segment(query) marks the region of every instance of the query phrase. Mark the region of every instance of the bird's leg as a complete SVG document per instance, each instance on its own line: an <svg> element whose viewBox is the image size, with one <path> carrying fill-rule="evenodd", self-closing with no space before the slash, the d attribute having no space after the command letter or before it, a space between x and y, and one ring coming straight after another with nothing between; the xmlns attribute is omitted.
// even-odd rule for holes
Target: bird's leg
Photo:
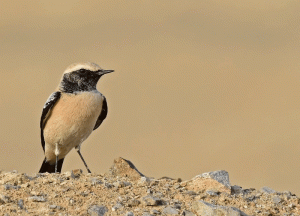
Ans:
<svg viewBox="0 0 300 216"><path fill-rule="evenodd" d="M77 151L83 162L89 174L90 172L91 174L91 172L88 167L85 161L80 152L80 148L79 147Z"/></svg>
<svg viewBox="0 0 300 216"><path fill-rule="evenodd" d="M58 143L56 143L55 153L56 157L55 169L55 173L57 173L57 169L58 157L59 154Z"/></svg>
<svg viewBox="0 0 300 216"><path fill-rule="evenodd" d="M92 173L88 166L87 165L80 152L80 145L76 147L77 151L77 152L79 155L81 159L84 164L85 167L88 171L88 173Z"/></svg>
<svg viewBox="0 0 300 216"><path fill-rule="evenodd" d="M55 169L55 173L57 173L57 168L58 158L58 154L56 157Z"/></svg>

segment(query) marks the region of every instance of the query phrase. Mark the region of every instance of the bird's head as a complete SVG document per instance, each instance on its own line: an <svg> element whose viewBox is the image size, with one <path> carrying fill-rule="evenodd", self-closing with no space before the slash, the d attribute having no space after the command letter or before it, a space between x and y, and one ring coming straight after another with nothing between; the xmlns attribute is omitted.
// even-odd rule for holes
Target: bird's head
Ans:
<svg viewBox="0 0 300 216"><path fill-rule="evenodd" d="M86 62L88 63L76 63L71 65L64 71L62 79L59 88L62 92L72 93L76 92L85 91L91 91L96 90L96 86L98 81L102 75L113 72L115 70L105 70L101 68L101 67L94 63Z"/></svg>

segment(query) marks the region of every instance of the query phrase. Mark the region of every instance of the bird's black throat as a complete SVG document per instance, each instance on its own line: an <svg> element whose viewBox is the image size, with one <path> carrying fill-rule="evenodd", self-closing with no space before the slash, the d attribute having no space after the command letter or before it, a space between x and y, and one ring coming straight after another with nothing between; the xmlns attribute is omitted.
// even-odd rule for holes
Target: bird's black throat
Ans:
<svg viewBox="0 0 300 216"><path fill-rule="evenodd" d="M72 93L97 90L96 89L96 87L97 83L101 76L94 72L88 71L89 70L80 69L80 70L65 74L64 75L61 82L60 86L60 90L63 92L68 93Z"/></svg>

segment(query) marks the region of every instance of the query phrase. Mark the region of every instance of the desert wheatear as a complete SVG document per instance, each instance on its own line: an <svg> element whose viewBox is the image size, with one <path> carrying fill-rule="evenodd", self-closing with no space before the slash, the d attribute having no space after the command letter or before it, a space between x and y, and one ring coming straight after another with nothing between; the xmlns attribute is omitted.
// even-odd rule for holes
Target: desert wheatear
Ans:
<svg viewBox="0 0 300 216"><path fill-rule="evenodd" d="M83 141L91 134L93 130L97 129L106 117L107 115L107 105L106 98L96 89L96 85L101 76L114 71L115 70L104 70L94 63L77 63L69 66L64 72L60 83L56 91L50 95L44 106L40 122L41 136L41 142L45 154L45 158L39 172L42 173L47 172L51 173L56 172L61 172L63 162L66 155L75 147L89 173L90 171L80 152L80 148Z"/></svg>

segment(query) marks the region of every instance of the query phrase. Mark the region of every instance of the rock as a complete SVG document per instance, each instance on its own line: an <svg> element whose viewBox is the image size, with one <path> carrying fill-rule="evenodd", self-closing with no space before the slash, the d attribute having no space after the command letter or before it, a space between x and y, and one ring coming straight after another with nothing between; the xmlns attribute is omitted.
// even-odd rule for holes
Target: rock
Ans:
<svg viewBox="0 0 300 216"><path fill-rule="evenodd" d="M197 216L195 214L189 211L185 210L183 212L183 216Z"/></svg>
<svg viewBox="0 0 300 216"><path fill-rule="evenodd" d="M133 163L128 160L124 159L120 157L120 158L114 160L114 164L113 165L110 169L109 171L113 176L126 177L133 181L138 180L142 177L144 177L144 175L140 172L137 169L133 164Z"/></svg>
<svg viewBox="0 0 300 216"><path fill-rule="evenodd" d="M108 210L106 206L102 206L94 205L92 207L91 205L89 209L88 210L88 214L92 216L104 216L105 214Z"/></svg>
<svg viewBox="0 0 300 216"><path fill-rule="evenodd" d="M80 175L84 172L80 169L74 169L76 170L72 170L71 175L72 178L74 179L80 177Z"/></svg>
<svg viewBox="0 0 300 216"><path fill-rule="evenodd" d="M153 216L155 215L148 213L150 212L145 212L141 215L144 216Z"/></svg>
<svg viewBox="0 0 300 216"><path fill-rule="evenodd" d="M167 206L167 207L163 209L162 213L169 215L178 215L179 211L178 213L178 210L170 206Z"/></svg>
<svg viewBox="0 0 300 216"><path fill-rule="evenodd" d="M18 204L17 202L19 208L22 209L24 209L24 203L23 199L18 200Z"/></svg>
<svg viewBox="0 0 300 216"><path fill-rule="evenodd" d="M20 186L16 186L9 184L5 184L4 186L5 190L8 190L13 189L17 190L22 187Z"/></svg>
<svg viewBox="0 0 300 216"><path fill-rule="evenodd" d="M140 182L138 182L142 185L150 185L151 181L150 178L143 176L140 178Z"/></svg>
<svg viewBox="0 0 300 216"><path fill-rule="evenodd" d="M197 195L197 193L193 191L186 191L182 193L188 195L193 196Z"/></svg>
<svg viewBox="0 0 300 216"><path fill-rule="evenodd" d="M207 190L206 193L211 196L218 196L218 192L217 192L213 190Z"/></svg>
<svg viewBox="0 0 300 216"><path fill-rule="evenodd" d="M128 212L124 215L127 216L134 216L133 212Z"/></svg>
<svg viewBox="0 0 300 216"><path fill-rule="evenodd" d="M0 204L4 204L10 202L10 197L9 196L1 195L0 193Z"/></svg>
<svg viewBox="0 0 300 216"><path fill-rule="evenodd" d="M242 187L235 185L233 186L231 186L231 194L234 195L242 194L243 192L243 191Z"/></svg>
<svg viewBox="0 0 300 216"><path fill-rule="evenodd" d="M129 207L134 207L139 205L140 203L140 201L136 199L133 199L129 200L127 204L128 204Z"/></svg>
<svg viewBox="0 0 300 216"><path fill-rule="evenodd" d="M133 185L129 182L123 181L116 181L118 182L114 182L113 184L116 188L120 188L128 186L129 186Z"/></svg>
<svg viewBox="0 0 300 216"><path fill-rule="evenodd" d="M262 192L269 194L275 193L276 191L268 187L263 187L259 190Z"/></svg>
<svg viewBox="0 0 300 216"><path fill-rule="evenodd" d="M162 204L162 200L156 197L151 195L148 195L144 197L143 196L142 200L144 204L144 205L151 206L155 206L160 205Z"/></svg>
<svg viewBox="0 0 300 216"><path fill-rule="evenodd" d="M89 181L93 184L92 185L102 184L103 182L97 178L92 178L94 177L90 178L89 177Z"/></svg>
<svg viewBox="0 0 300 216"><path fill-rule="evenodd" d="M33 201L36 202L46 202L46 198L43 196L31 196L33 197L29 197L28 199Z"/></svg>
<svg viewBox="0 0 300 216"><path fill-rule="evenodd" d="M248 215L238 209L233 207L228 207L215 205L205 202L201 200L198 200L194 202L192 208L198 215L207 216L246 216Z"/></svg>
<svg viewBox="0 0 300 216"><path fill-rule="evenodd" d="M122 208L124 206L120 203L117 203L112 207L112 211L115 211Z"/></svg>
<svg viewBox="0 0 300 216"><path fill-rule="evenodd" d="M151 213L157 215L155 214L160 214L160 212L158 210L154 209L153 210L152 208Z"/></svg>
<svg viewBox="0 0 300 216"><path fill-rule="evenodd" d="M217 171L206 173L204 173L195 177L189 182L187 184L187 189L190 190L198 191L207 190L215 190L221 192L226 192L230 194L231 192L231 188L229 180L229 176L227 171L221 170L222 171ZM183 186L182 183L183 183L182 181L181 186Z"/></svg>
<svg viewBox="0 0 300 216"><path fill-rule="evenodd" d="M275 196L272 198L272 202L276 204L279 204L282 200L279 196Z"/></svg>

